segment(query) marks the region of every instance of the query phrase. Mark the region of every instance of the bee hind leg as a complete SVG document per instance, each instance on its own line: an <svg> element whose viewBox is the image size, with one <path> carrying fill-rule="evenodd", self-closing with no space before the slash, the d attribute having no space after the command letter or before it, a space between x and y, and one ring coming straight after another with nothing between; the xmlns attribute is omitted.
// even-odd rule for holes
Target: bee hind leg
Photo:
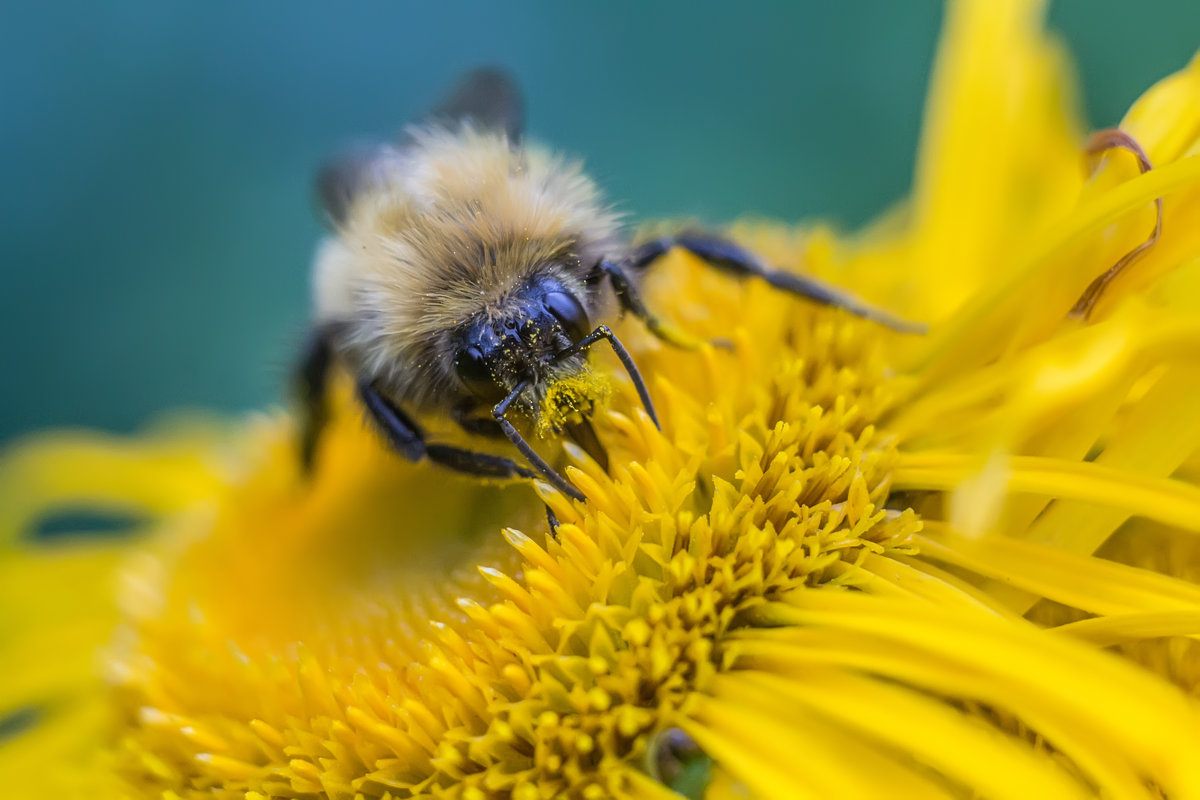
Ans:
<svg viewBox="0 0 1200 800"><path fill-rule="evenodd" d="M432 462L455 471L479 477L504 478L536 478L538 474L505 457L472 451L452 446L426 442L424 432L407 414L368 383L359 381L358 392L371 418L394 450L407 459L416 463L426 457Z"/></svg>
<svg viewBox="0 0 1200 800"><path fill-rule="evenodd" d="M821 304L843 309L852 314L904 333L924 333L927 326L902 319L864 302L844 291L811 277L769 267L754 253L729 240L703 233L683 233L675 236L652 240L639 247L630 258L630 265L637 269L645 269L676 246L684 249L716 268L741 278L756 277L779 289L801 296Z"/></svg>

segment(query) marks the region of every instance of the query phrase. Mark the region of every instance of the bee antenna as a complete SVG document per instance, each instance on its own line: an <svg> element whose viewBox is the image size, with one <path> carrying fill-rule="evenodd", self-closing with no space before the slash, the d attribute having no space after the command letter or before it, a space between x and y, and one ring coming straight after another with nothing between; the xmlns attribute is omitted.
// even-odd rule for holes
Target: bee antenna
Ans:
<svg viewBox="0 0 1200 800"><path fill-rule="evenodd" d="M582 501L586 498L580 491L541 457L505 416L510 406L530 385L529 381L522 381L501 401L492 410L493 417L500 426L505 435L537 471L544 475L549 482L562 492L576 500Z"/></svg>
<svg viewBox="0 0 1200 800"><path fill-rule="evenodd" d="M600 325L593 332L558 355L554 360L558 360L583 351L603 338L608 341L632 381L647 414L656 427L661 431L661 426L652 401L644 381L632 357L610 328L605 325Z"/></svg>

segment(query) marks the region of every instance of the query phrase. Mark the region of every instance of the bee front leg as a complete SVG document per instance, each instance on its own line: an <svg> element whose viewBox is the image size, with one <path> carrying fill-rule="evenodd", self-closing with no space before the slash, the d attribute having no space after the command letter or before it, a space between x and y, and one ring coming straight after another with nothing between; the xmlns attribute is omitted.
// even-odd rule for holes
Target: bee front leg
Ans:
<svg viewBox="0 0 1200 800"><path fill-rule="evenodd" d="M461 473L482 477L501 478L538 478L536 473L507 458L446 445L426 443L424 432L408 415L368 383L360 381L357 386L358 392L370 416L393 449L410 461L417 462L426 457L432 462Z"/></svg>
<svg viewBox="0 0 1200 800"><path fill-rule="evenodd" d="M769 267L754 253L726 239L702 233L683 233L672 237L660 238L646 243L635 251L630 260L631 265L638 269L645 269L675 246L684 249L711 265L738 277L756 277L779 289L801 296L821 304L843 309L852 314L904 333L925 333L926 325L902 319L864 302L844 291L811 277Z"/></svg>

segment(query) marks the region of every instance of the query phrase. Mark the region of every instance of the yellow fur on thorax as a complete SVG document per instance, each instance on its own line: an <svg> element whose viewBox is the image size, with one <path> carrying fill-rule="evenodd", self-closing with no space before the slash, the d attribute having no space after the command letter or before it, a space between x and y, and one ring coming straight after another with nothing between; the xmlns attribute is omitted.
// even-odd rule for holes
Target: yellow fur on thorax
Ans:
<svg viewBox="0 0 1200 800"><path fill-rule="evenodd" d="M575 163L564 162L539 149L512 148L502 134L424 127L410 132L412 142L380 159L375 178L354 201L336 237L325 243L318 255L314 279L318 320L344 323L343 353L357 370L388 385L395 394L421 403L450 380L452 352L447 340L454 327L493 307L546 263L579 260L587 265L619 248L617 217L604 205L597 189ZM553 273L570 289L583 292L579 270L558 269Z"/></svg>

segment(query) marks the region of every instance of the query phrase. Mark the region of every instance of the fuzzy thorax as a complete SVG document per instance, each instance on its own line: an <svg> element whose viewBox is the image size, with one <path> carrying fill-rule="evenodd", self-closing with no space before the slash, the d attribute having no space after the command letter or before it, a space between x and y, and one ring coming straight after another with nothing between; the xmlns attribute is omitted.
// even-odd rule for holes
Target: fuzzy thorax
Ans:
<svg viewBox="0 0 1200 800"><path fill-rule="evenodd" d="M410 129L408 144L384 151L360 185L343 221L318 254L313 280L318 322L340 325L340 354L355 371L385 386L393 396L418 407L442 405L447 394L457 389L453 368L453 337L470 319L497 313L517 290L540 277L552 277L586 305L589 318L599 317L601 300L585 283L586 273L601 257L619 252L626 245L620 240L618 220L580 166L534 147L515 146L502 135L466 128L452 130L436 127Z"/></svg>

